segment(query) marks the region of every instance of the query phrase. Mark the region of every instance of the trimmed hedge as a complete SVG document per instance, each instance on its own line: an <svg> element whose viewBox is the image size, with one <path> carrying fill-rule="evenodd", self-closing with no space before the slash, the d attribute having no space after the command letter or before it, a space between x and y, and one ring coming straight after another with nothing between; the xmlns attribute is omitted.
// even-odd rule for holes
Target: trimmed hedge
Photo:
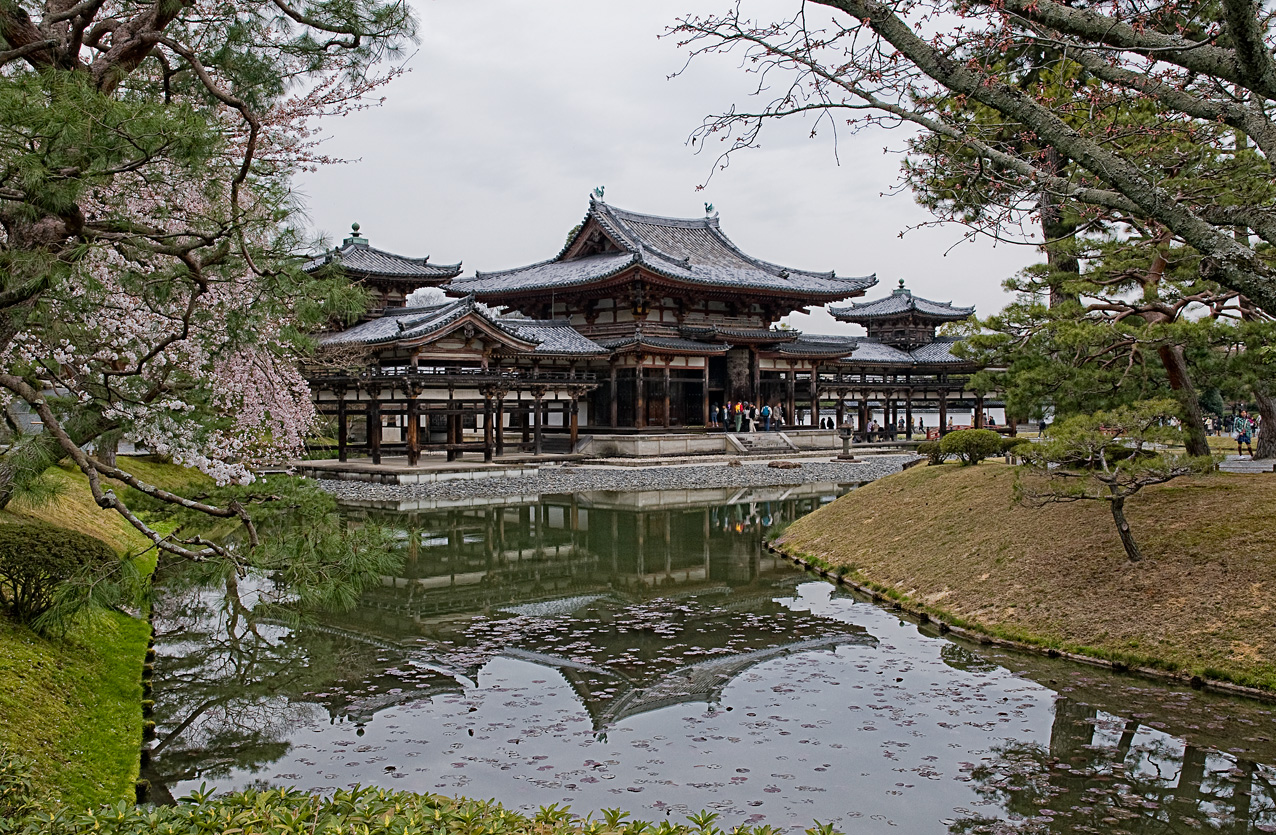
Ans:
<svg viewBox="0 0 1276 835"><path fill-rule="evenodd" d="M950 432L942 437L939 443L941 453L956 456L964 466L974 465L987 458L1002 453L1002 438L998 433L987 429L970 429Z"/></svg>
<svg viewBox="0 0 1276 835"><path fill-rule="evenodd" d="M57 588L85 570L109 564L117 559L116 553L105 543L89 535L43 523L32 522L15 524L0 524L0 603L15 620L28 625L51 608Z"/></svg>

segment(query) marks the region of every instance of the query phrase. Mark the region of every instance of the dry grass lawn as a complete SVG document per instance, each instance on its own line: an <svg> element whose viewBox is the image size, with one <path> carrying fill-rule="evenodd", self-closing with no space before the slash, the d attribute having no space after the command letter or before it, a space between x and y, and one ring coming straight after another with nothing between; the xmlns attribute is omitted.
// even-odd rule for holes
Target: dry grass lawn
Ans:
<svg viewBox="0 0 1276 835"><path fill-rule="evenodd" d="M1127 561L1105 502L1082 502L1030 508L1012 502L1015 468L995 462L967 468L953 464L920 466L863 487L793 524L779 541L786 550L854 570L860 580L901 595L939 615L998 634L1139 664L1149 664L1276 689L1276 476L1219 474L1184 479L1146 490L1127 502L1127 514L1146 559L1138 564Z"/></svg>

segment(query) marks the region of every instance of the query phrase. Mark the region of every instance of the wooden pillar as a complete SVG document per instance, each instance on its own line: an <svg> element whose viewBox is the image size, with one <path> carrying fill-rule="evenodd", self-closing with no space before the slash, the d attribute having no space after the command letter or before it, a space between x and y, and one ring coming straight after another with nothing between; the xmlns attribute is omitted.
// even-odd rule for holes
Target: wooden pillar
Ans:
<svg viewBox="0 0 1276 835"><path fill-rule="evenodd" d="M406 415L406 433L407 456L409 466L418 466L420 455L420 446L418 434L419 415L417 399L409 393Z"/></svg>
<svg viewBox="0 0 1276 835"><path fill-rule="evenodd" d="M898 424L898 400L892 395L889 401L890 410L890 414L889 418L892 435L896 432Z"/></svg>
<svg viewBox="0 0 1276 835"><path fill-rule="evenodd" d="M543 393L538 391L534 393L534 454L539 455L542 453L542 424L543 420L542 403Z"/></svg>
<svg viewBox="0 0 1276 835"><path fill-rule="evenodd" d="M504 436L504 424L505 420L504 399L504 395L498 394L496 401L495 424L495 452L498 456L503 455L505 451Z"/></svg>
<svg viewBox="0 0 1276 835"><path fill-rule="evenodd" d="M348 423L347 404L343 391L338 404L338 443L339 461L343 462L347 461L348 455Z"/></svg>
<svg viewBox="0 0 1276 835"><path fill-rule="evenodd" d="M758 350L756 346L750 346L750 354L752 369L752 396L749 398L752 403L758 406L759 410L761 406L760 371L760 360Z"/></svg>
<svg viewBox="0 0 1276 835"><path fill-rule="evenodd" d="M379 400L375 398L379 395L379 391L367 407L367 442L370 456L374 464L381 464L381 417Z"/></svg>
<svg viewBox="0 0 1276 835"><path fill-rule="evenodd" d="M617 369L616 365L613 361L610 365L610 426L615 429L618 425L618 410L619 398L617 388Z"/></svg>
<svg viewBox="0 0 1276 835"><path fill-rule="evenodd" d="M570 452L574 453L577 445L579 434L579 408L578 395L573 392L570 404Z"/></svg>
<svg viewBox="0 0 1276 835"><path fill-rule="evenodd" d="M786 390L786 413L785 418L790 427L796 426L796 371L791 368L787 371Z"/></svg>
<svg viewBox="0 0 1276 835"><path fill-rule="evenodd" d="M939 390L939 428L941 436L947 429L947 392L944 390Z"/></svg>
<svg viewBox="0 0 1276 835"><path fill-rule="evenodd" d="M906 438L911 440L913 436L913 394L910 388L906 393L906 414L905 418L906 424Z"/></svg>
<svg viewBox="0 0 1276 835"><path fill-rule="evenodd" d="M859 398L859 431L866 433L870 422L870 409L869 409L867 392L862 392ZM867 435L865 435L865 440L868 440Z"/></svg>
<svg viewBox="0 0 1276 835"><path fill-rule="evenodd" d="M530 411L530 406L523 405L522 392L520 392L519 396L521 436L521 441L524 445L530 442L530 422L531 418Z"/></svg>
<svg viewBox="0 0 1276 835"><path fill-rule="evenodd" d="M984 400L982 394L977 394L975 398L975 412L973 424L974 428L984 428Z"/></svg>
<svg viewBox="0 0 1276 835"><path fill-rule="evenodd" d="M818 410L818 397L819 367L816 363L812 368L809 380L810 420L810 425L814 427L818 426L818 421L819 417Z"/></svg>
<svg viewBox="0 0 1276 835"><path fill-rule="evenodd" d="M635 383L636 387L635 398L635 418L634 425L638 428L646 428L646 397L645 384L642 364L640 359L636 368L636 376Z"/></svg>
<svg viewBox="0 0 1276 835"><path fill-rule="evenodd" d="M703 377L702 400L702 422L704 427L708 428L710 424L710 389L709 358L705 356L704 360Z"/></svg>
<svg viewBox="0 0 1276 835"><path fill-rule="evenodd" d="M484 423L484 461L488 463L492 462L494 455L495 438L493 398L490 394L485 394L483 419Z"/></svg>
<svg viewBox="0 0 1276 835"><path fill-rule="evenodd" d="M666 362L663 369L663 413L662 424L665 429L669 428L671 424L670 416L671 400L671 374L668 362Z"/></svg>
<svg viewBox="0 0 1276 835"><path fill-rule="evenodd" d="M448 462L456 460L457 456L457 451L451 447L458 442L458 437L459 415L453 414L452 411L454 404L449 400L447 404L446 423L446 431L445 435L447 448L445 457Z"/></svg>
<svg viewBox="0 0 1276 835"><path fill-rule="evenodd" d="M836 426L839 428L844 424L845 392L843 391L839 391L836 407Z"/></svg>

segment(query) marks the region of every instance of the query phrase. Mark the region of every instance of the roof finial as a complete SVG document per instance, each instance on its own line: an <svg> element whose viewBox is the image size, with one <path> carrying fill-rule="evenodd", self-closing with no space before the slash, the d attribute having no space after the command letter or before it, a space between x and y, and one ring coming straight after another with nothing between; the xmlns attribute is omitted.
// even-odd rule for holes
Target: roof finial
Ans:
<svg viewBox="0 0 1276 835"><path fill-rule="evenodd" d="M594 198L599 201L603 201L605 192L605 186L599 186L594 188L592 193Z"/></svg>
<svg viewBox="0 0 1276 835"><path fill-rule="evenodd" d="M360 225L357 221L351 224L351 236L342 241L344 245L357 244L367 244L367 238L360 235Z"/></svg>
<svg viewBox="0 0 1276 835"><path fill-rule="evenodd" d="M901 290L905 289L905 280L901 277L898 282L899 289L901 289Z"/></svg>
<svg viewBox="0 0 1276 835"><path fill-rule="evenodd" d="M706 216L712 216L714 212L714 204L705 201L704 206Z"/></svg>

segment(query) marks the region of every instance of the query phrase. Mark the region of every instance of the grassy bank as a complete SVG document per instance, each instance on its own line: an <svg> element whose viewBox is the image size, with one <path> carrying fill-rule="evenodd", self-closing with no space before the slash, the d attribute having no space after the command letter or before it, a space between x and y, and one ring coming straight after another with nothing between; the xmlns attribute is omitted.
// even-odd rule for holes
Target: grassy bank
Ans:
<svg viewBox="0 0 1276 835"><path fill-rule="evenodd" d="M1145 490L1127 504L1127 515L1146 556L1141 564L1127 561L1105 503L1085 502L1030 508L1013 503L1014 467L987 462L979 467L920 466L868 485L793 524L779 541L786 551L852 570L854 578L947 620L1002 636L1141 666L1151 666L1276 690L1276 477L1221 474L1182 480Z"/></svg>
<svg viewBox="0 0 1276 835"><path fill-rule="evenodd" d="M77 807L132 798L138 769L138 754L142 736L141 672L150 631L147 622L118 613L102 612L60 639L44 639L0 616L0 745L33 762L38 787ZM15 502L0 514L0 523L36 520L88 533L122 553L140 553L148 541L113 511L101 510L92 500L86 479L76 470L55 466L45 476L60 488L56 499L37 507ZM200 482L199 478L179 468L142 460L122 460L121 465L140 477L175 489ZM142 566L147 571L155 565L152 559Z"/></svg>

